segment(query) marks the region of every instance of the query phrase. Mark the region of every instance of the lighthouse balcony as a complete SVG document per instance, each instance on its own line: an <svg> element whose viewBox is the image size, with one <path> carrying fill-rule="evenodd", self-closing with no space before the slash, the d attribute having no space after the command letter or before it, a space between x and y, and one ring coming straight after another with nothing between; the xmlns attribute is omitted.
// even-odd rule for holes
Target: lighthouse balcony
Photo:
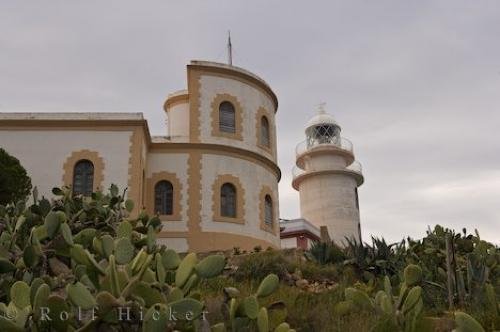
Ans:
<svg viewBox="0 0 500 332"><path fill-rule="evenodd" d="M349 165L353 163L355 159L353 151L353 145L348 139L341 137L331 137L327 139L312 139L310 138L298 144L296 148L296 165L301 168L306 168L306 160L310 157L318 155L333 155L341 157L344 161L344 165Z"/></svg>
<svg viewBox="0 0 500 332"><path fill-rule="evenodd" d="M357 173L362 175L362 166L360 162L356 160L353 163L348 166L347 167L346 169L352 172Z"/></svg>
<svg viewBox="0 0 500 332"><path fill-rule="evenodd" d="M313 139L310 138L303 141L296 146L296 155L298 156L303 154L309 151L324 147L331 147L348 152L348 153L353 154L353 145L351 141L343 137L319 137L321 138Z"/></svg>
<svg viewBox="0 0 500 332"><path fill-rule="evenodd" d="M355 160L348 166L343 168L333 169L313 168L315 169L303 169L295 165L292 170L292 177L293 175L292 185L294 189L298 190L300 182L304 179L314 175L329 174L344 174L353 176L356 180L358 187L364 182L364 177L362 171L362 166L360 162Z"/></svg>

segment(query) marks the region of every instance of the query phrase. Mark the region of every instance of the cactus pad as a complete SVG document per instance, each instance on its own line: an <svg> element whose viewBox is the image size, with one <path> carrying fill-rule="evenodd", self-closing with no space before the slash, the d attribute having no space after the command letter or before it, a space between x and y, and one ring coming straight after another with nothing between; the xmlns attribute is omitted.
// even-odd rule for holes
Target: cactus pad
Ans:
<svg viewBox="0 0 500 332"><path fill-rule="evenodd" d="M17 308L22 309L30 305L30 287L25 282L21 281L16 281L12 286L10 290L10 294L12 302L14 303Z"/></svg>
<svg viewBox="0 0 500 332"><path fill-rule="evenodd" d="M259 297L264 297L268 296L274 292L275 291L276 291L279 286L279 279L277 275L273 274L270 274L264 278L261 283L257 291L256 295Z"/></svg>
<svg viewBox="0 0 500 332"><path fill-rule="evenodd" d="M219 275L223 270L225 266L225 257L221 255L212 255L207 257L202 260L195 266L195 270L198 275L203 278L212 278Z"/></svg>

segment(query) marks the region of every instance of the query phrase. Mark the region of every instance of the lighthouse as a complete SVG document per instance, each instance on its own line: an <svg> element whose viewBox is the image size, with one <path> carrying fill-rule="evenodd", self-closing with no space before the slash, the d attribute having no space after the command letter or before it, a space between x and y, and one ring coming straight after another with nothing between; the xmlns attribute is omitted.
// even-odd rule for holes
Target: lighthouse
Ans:
<svg viewBox="0 0 500 332"><path fill-rule="evenodd" d="M325 112L324 105L321 105L316 115L310 119L305 128L306 139L296 146L296 165L293 169L293 177L292 186L299 192L301 217L319 228L326 225L330 238L336 243L342 246L346 244L346 238L360 242L361 236L358 189L364 182L361 165L355 158L352 142L341 136L341 128L332 115Z"/></svg>

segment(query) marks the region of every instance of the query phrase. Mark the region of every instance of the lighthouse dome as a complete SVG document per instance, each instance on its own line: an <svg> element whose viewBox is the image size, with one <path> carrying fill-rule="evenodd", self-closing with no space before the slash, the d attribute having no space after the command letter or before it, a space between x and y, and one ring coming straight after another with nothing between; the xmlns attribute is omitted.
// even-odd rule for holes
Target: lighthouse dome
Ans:
<svg viewBox="0 0 500 332"><path fill-rule="evenodd" d="M308 128L324 125L332 125L338 127L340 127L339 126L334 117L323 110L319 110L318 113L309 120L306 125L306 132Z"/></svg>
<svg viewBox="0 0 500 332"><path fill-rule="evenodd" d="M319 144L340 144L341 139L340 135L341 129L337 122L335 120L333 116L329 114L324 111L323 107L320 107L318 113L307 122L305 132L306 136L307 146L309 148Z"/></svg>

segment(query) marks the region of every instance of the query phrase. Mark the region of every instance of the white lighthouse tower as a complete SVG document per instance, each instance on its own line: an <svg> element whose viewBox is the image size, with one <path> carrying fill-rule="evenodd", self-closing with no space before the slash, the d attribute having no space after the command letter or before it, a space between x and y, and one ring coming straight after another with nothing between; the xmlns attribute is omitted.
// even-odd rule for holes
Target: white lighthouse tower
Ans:
<svg viewBox="0 0 500 332"><path fill-rule="evenodd" d="M293 188L299 191L300 201L301 217L305 219L318 227L326 226L331 239L339 245L344 245L346 237L361 242L359 205L357 188L363 183L364 179L361 168L361 164L355 160L352 143L341 136L341 128L332 116L326 113L322 104L318 112L307 124L305 130L306 140L298 144L296 151L296 165L293 170Z"/></svg>

